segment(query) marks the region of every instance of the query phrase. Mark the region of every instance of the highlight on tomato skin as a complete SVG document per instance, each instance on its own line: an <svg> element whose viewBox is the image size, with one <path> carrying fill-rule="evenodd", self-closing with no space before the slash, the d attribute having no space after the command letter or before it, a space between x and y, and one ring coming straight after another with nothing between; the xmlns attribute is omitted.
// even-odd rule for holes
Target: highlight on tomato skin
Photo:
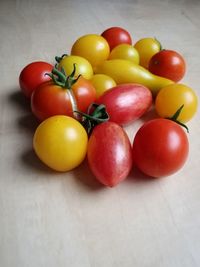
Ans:
<svg viewBox="0 0 200 267"><path fill-rule="evenodd" d="M157 178L167 176L175 173L183 167L187 159L189 152L189 144L187 136L185 132L182 127L175 122L168 119L158 118L149 121L144 124L137 132L134 138L132 149L133 159L134 164L145 174L149 176Z"/></svg>
<svg viewBox="0 0 200 267"><path fill-rule="evenodd" d="M110 89L103 94L97 101L97 102L105 105L108 113L110 117L110 121L117 123L120 125L125 125L129 124L139 118L143 115L149 110L152 105L152 94L150 90L146 87L140 84L131 83L124 84L118 85Z"/></svg>
<svg viewBox="0 0 200 267"><path fill-rule="evenodd" d="M125 131L118 124L111 122L104 122L104 123L97 125L94 129L89 139L88 146L87 156L89 165L92 172L100 183L107 186L112 187L116 186L119 183L126 179L132 167L132 161L131 144L127 135Z"/></svg>

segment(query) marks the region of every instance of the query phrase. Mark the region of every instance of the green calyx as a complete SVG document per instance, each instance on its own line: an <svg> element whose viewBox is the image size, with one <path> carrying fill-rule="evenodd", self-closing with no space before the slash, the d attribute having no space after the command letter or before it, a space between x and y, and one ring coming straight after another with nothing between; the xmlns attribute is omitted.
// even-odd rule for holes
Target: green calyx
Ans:
<svg viewBox="0 0 200 267"><path fill-rule="evenodd" d="M73 85L74 84L75 84L81 75L80 75L77 77L75 77L76 68L76 64L73 64L73 69L72 73L68 76L66 74L64 69L62 67L60 71L58 68L58 65L56 64L51 73L44 74L50 76L53 81L56 85L61 86L63 88L67 89L71 89Z"/></svg>
<svg viewBox="0 0 200 267"><path fill-rule="evenodd" d="M179 116L184 106L184 103L175 113L172 117L170 117L166 118L175 122L186 129L186 130L189 134L189 129L188 128L185 124L180 122L178 119Z"/></svg>
<svg viewBox="0 0 200 267"><path fill-rule="evenodd" d="M59 57L60 56L56 56L55 59L57 63L61 63L59 62L65 57L69 55L67 54L63 54L63 55Z"/></svg>
<svg viewBox="0 0 200 267"><path fill-rule="evenodd" d="M94 127L99 124L105 122L109 120L109 116L106 110L106 109L105 105L101 104L92 103L89 107L87 113L85 113L78 111L73 111L81 115L81 123L84 127L89 135L90 135Z"/></svg>

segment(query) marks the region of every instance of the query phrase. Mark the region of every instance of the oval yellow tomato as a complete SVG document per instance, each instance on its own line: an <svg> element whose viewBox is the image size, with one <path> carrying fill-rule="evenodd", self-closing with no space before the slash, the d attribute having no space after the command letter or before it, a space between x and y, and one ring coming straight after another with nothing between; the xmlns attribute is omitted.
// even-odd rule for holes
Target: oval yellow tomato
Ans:
<svg viewBox="0 0 200 267"><path fill-rule="evenodd" d="M129 60L137 64L139 64L139 54L137 50L131 45L127 44L121 44L113 48L110 54L109 59L124 59Z"/></svg>
<svg viewBox="0 0 200 267"><path fill-rule="evenodd" d="M76 64L75 78L76 77L79 75L81 75L86 79L90 79L93 75L93 69L89 61L82 57L73 55L70 56L66 55L68 56L64 56L59 63L58 66L59 70L61 68L63 68L68 77L72 72L74 68L74 64Z"/></svg>
<svg viewBox="0 0 200 267"><path fill-rule="evenodd" d="M164 118L172 117L179 108L183 105L184 105L179 116L177 120L184 123L188 121L193 117L197 110L198 102L197 96L194 91L194 90L187 86L183 84L173 84L162 88L158 94L155 101L155 108L158 115Z"/></svg>
<svg viewBox="0 0 200 267"><path fill-rule="evenodd" d="M58 115L49 118L42 122L38 127L34 135L33 142L33 146L36 153L40 160L48 166L53 169L57 171L67 171L71 170L79 165L84 159L86 155L87 149L88 139L87 134L85 130L81 124L76 120L70 117L62 115Z"/></svg>
<svg viewBox="0 0 200 267"><path fill-rule="evenodd" d="M97 98L101 96L104 92L113 87L116 86L116 82L109 76L104 74L95 74L91 79L91 81L96 90Z"/></svg>
<svg viewBox="0 0 200 267"><path fill-rule="evenodd" d="M136 42L134 46L137 51L138 51L140 58L140 65L148 69L150 58L151 60L152 56L161 50L161 46L159 42L154 38L143 38Z"/></svg>
<svg viewBox="0 0 200 267"><path fill-rule="evenodd" d="M72 55L77 55L85 58L90 62L93 67L94 68L108 58L110 51L110 49L108 43L105 38L99 35L95 34L89 34L83 36L76 40L72 47L71 52Z"/></svg>

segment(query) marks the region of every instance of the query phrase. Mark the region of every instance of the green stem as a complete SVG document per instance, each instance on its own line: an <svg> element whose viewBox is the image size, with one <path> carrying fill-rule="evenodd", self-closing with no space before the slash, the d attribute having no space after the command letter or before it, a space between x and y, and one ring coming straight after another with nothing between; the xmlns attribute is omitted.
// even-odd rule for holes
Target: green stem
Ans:
<svg viewBox="0 0 200 267"><path fill-rule="evenodd" d="M81 121L82 124L86 130L88 134L89 135L90 135L94 127L99 124L105 122L109 120L109 116L106 110L106 108L104 104L99 105L95 103L93 103L89 106L88 111L88 113L87 114L80 111L73 111L75 112L82 116ZM91 112L92 109L94 109L92 113Z"/></svg>
<svg viewBox="0 0 200 267"><path fill-rule="evenodd" d="M186 129L186 130L189 134L189 130L187 126L183 123L178 120L178 118L184 106L184 105L185 104L181 105L179 109L176 111L172 117L170 117L166 118L175 122Z"/></svg>

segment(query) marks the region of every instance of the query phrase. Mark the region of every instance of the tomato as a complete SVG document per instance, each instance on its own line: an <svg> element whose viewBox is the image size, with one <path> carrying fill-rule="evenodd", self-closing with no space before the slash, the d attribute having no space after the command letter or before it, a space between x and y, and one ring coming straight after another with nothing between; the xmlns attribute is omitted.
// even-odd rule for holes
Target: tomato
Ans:
<svg viewBox="0 0 200 267"><path fill-rule="evenodd" d="M175 83L174 82L170 80L153 74L143 67L128 60L120 59L115 59L111 60L107 60L102 63L102 64L98 66L95 72L97 74L105 74L113 78L117 84L132 83L136 83L141 84L149 88L154 96L156 95L161 88L167 85L171 84Z"/></svg>
<svg viewBox="0 0 200 267"><path fill-rule="evenodd" d="M116 82L110 77L108 75L102 74L97 74L93 75L93 76L90 81L91 81L96 90L97 98L103 94L103 93L109 89L110 89L115 86L116 86Z"/></svg>
<svg viewBox="0 0 200 267"><path fill-rule="evenodd" d="M98 103L106 105L106 109L110 117L110 121L112 121L121 125L127 124L137 119L143 115L150 107L152 103L152 95L149 89L139 84L129 84L125 84L119 85L107 91L98 99Z"/></svg>
<svg viewBox="0 0 200 267"><path fill-rule="evenodd" d="M50 77L45 75L45 73L48 73L52 71L53 67L52 65L46 62L38 61L34 62L33 62L24 67L24 68L21 72L19 78L19 82L21 90L24 94L26 97L30 98L33 91L42 83L50 80Z"/></svg>
<svg viewBox="0 0 200 267"><path fill-rule="evenodd" d="M154 55L151 59L149 63L149 71L153 73L154 74L170 79L176 82L180 81L184 76L186 69L186 65L184 59L180 54L175 51L169 50L162 50Z"/></svg>
<svg viewBox="0 0 200 267"><path fill-rule="evenodd" d="M93 75L93 70L91 65L89 62L89 61L82 57L76 56L72 56L64 56L60 61L58 67L59 69L63 68L64 69L66 74L69 75L72 73L74 64L76 64L76 69L75 76L81 75L85 78L87 79L91 79Z"/></svg>
<svg viewBox="0 0 200 267"><path fill-rule="evenodd" d="M96 97L96 91L92 83L81 76L72 87L71 89L64 88L59 85L57 85L52 81L41 84L33 93L31 99L31 106L33 114L40 120L43 120L51 116L58 115L66 115L71 116L77 118L77 113L74 113L75 110L80 110L78 111L86 112L90 104L95 101Z"/></svg>
<svg viewBox="0 0 200 267"><path fill-rule="evenodd" d="M106 39L109 44L111 50L115 47L120 44L132 44L132 40L130 35L129 32L124 29L120 27L113 27L106 29L101 35Z"/></svg>
<svg viewBox="0 0 200 267"><path fill-rule="evenodd" d="M36 130L34 135L33 142L33 146L36 153L40 160L48 166L54 170L63 172L71 170L78 166L84 159L86 155L87 151L88 138L85 130L81 124L73 118L66 116L61 115L57 115L47 119L40 124Z"/></svg>
<svg viewBox="0 0 200 267"><path fill-rule="evenodd" d="M137 50L131 45L127 44L121 44L112 49L112 50L110 54L109 59L124 59L132 61L137 64L139 64L139 54Z"/></svg>
<svg viewBox="0 0 200 267"><path fill-rule="evenodd" d="M158 115L165 118L172 117L179 108L183 105L185 105L184 106L178 118L180 122L184 123L188 121L193 117L197 110L198 102L197 96L193 90L187 86L182 84L174 84L162 88L158 94L155 101L155 108Z"/></svg>
<svg viewBox="0 0 200 267"><path fill-rule="evenodd" d="M72 55L75 55L83 57L88 60L91 64L93 68L94 68L108 58L110 51L109 46L107 42L102 36L95 34L89 34L81 37L77 40L75 42L72 47L71 52Z"/></svg>
<svg viewBox="0 0 200 267"><path fill-rule="evenodd" d="M176 172L183 166L186 161L188 155L189 149L189 145L187 136L183 128L173 121L167 119L159 118L147 122L139 129L135 136L132 149L134 163L142 172L150 176L154 177L158 177L167 176L172 174Z"/></svg>
<svg viewBox="0 0 200 267"><path fill-rule="evenodd" d="M100 182L105 185L112 187L119 183L127 177L130 171L132 166L132 162L131 145L128 137L126 133L120 126L115 123L111 122L105 122L98 125L94 128L92 133L89 139L87 156L90 168L93 173Z"/></svg>
<svg viewBox="0 0 200 267"><path fill-rule="evenodd" d="M161 47L160 43L154 38L143 38L136 42L134 46L137 50L139 54L140 58L140 65L148 69L149 63L150 60L153 55L160 51Z"/></svg>

